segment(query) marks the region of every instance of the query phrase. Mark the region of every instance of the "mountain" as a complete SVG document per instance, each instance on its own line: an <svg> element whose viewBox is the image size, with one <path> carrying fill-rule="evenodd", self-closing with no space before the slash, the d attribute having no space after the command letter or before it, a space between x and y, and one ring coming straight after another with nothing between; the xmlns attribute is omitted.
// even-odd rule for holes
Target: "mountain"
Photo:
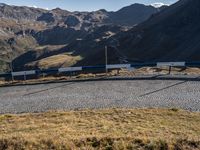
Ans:
<svg viewBox="0 0 200 150"><path fill-rule="evenodd" d="M23 19L24 20L34 20L44 12L46 11L42 9L37 9L30 7L23 6L23 7L16 6L12 6L4 4L1 3L0 6L0 17L2 18L15 19L19 20Z"/></svg>
<svg viewBox="0 0 200 150"><path fill-rule="evenodd" d="M112 13L110 13L110 22L117 24L124 25L135 25L144 21L148 19L151 15L152 14L157 13L159 10L159 8L156 9L155 7L151 6L146 6L142 4L134 4L123 8L116 12Z"/></svg>
<svg viewBox="0 0 200 150"><path fill-rule="evenodd" d="M108 63L124 63L128 62L132 63L136 62L155 61L200 61L200 45L199 41L200 37L200 0L181 0L176 3L164 9L160 10L160 12L153 15L148 19L140 24L128 30L122 31L112 36L97 43L89 41L90 43L86 40L80 41L76 44L72 44L68 45L68 49L76 50L77 55L86 56L77 64L105 64L105 45L109 46L108 47ZM82 53L86 50L88 51L87 56ZM96 51L92 51L94 48Z"/></svg>
<svg viewBox="0 0 200 150"><path fill-rule="evenodd" d="M200 61L200 45L199 41L200 37L200 0L181 0L173 5L165 9L161 12L154 15L148 20L127 32L122 35L118 35L117 39L119 40L120 44L119 49L130 58L143 61Z"/></svg>
<svg viewBox="0 0 200 150"><path fill-rule="evenodd" d="M151 6L147 6L140 4L136 4L123 8L116 12L109 12L103 9L91 12L72 12L58 8L51 10L47 10L38 8L22 6L12 6L0 3L0 70L8 71L12 60L13 62L13 66L15 70L42 68L50 68L64 66L68 66L80 64L82 65L85 60L86 56L90 56L99 51L94 49L91 51L87 49L83 50L82 47L92 46L98 45L102 41L106 40L122 31L126 31L131 28L147 19L152 15L159 12L161 8L155 8ZM86 40L89 40L83 44L80 49L73 49L68 46L75 43L80 43ZM92 62L91 60L87 62ZM90 44L92 45L85 45Z"/></svg>

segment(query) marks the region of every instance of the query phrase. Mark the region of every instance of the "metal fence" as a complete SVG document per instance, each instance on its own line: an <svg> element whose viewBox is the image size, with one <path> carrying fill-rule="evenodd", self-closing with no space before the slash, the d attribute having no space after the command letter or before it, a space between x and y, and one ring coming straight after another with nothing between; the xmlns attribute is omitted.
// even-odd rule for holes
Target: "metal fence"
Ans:
<svg viewBox="0 0 200 150"><path fill-rule="evenodd" d="M175 67L200 67L200 62L144 62L146 63L142 63L124 64L111 64L107 65L91 66L70 67L65 68L47 69L39 70L41 69L36 70L32 70L13 72L9 72L1 74L0 73L0 78L5 78L9 80L18 77L22 77L25 81L28 77L32 76L33 78L36 77L43 75L54 75L71 73L78 72L82 72L99 71L115 69L120 69L124 68L128 69L133 70L136 68L147 67L170 67L168 68Z"/></svg>

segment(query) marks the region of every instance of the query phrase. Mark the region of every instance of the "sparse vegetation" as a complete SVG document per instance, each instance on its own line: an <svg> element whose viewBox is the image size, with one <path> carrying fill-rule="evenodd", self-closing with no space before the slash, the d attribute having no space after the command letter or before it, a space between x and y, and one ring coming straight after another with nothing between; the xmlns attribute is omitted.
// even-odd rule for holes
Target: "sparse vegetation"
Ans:
<svg viewBox="0 0 200 150"><path fill-rule="evenodd" d="M55 68L59 66L62 67L67 67L72 66L77 63L77 61L81 60L81 57L79 56L73 56L66 54L58 54L60 55L55 55L42 59L38 61L32 62L29 64L26 65L29 66L35 66L37 64L38 67L42 69Z"/></svg>
<svg viewBox="0 0 200 150"><path fill-rule="evenodd" d="M0 60L0 73L6 70L7 69L6 62L5 62L2 60Z"/></svg>
<svg viewBox="0 0 200 150"><path fill-rule="evenodd" d="M200 113L196 112L190 112L181 110L175 111L172 109L107 109L105 110L86 110L63 112L51 112L31 114L5 115L0 115L0 149L117 149L125 149L164 150L173 149L177 150L182 149L186 149L195 150L200 149Z"/></svg>

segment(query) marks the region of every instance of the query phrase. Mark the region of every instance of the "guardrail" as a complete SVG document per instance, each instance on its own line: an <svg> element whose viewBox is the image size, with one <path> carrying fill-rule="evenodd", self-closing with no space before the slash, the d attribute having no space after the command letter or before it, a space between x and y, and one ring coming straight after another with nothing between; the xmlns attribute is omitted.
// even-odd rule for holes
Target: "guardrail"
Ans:
<svg viewBox="0 0 200 150"><path fill-rule="evenodd" d="M119 69L124 68L132 70L135 68L148 67L169 67L171 70L171 67L200 67L200 62L147 62L143 63L125 64L112 64L108 65L90 66L71 67L63 68L52 69L36 70L29 70L25 71L11 72L0 74L1 79L2 78L24 77L25 80L28 76L51 75L54 75L62 73L68 73L75 72L88 71L112 69Z"/></svg>

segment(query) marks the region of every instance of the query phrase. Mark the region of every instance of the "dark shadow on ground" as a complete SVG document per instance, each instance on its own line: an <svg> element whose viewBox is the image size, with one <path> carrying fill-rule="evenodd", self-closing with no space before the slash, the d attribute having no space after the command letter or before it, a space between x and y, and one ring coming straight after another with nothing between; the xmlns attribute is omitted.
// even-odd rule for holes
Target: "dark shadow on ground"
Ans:
<svg viewBox="0 0 200 150"><path fill-rule="evenodd" d="M157 90L155 90L151 92L146 93L139 96L140 97L148 96L149 95L162 91L170 88L176 86L186 83L190 81L199 81L200 80L200 76L197 77L192 79L192 80L187 78L187 81L186 79L183 81L173 84L169 86L164 87Z"/></svg>

